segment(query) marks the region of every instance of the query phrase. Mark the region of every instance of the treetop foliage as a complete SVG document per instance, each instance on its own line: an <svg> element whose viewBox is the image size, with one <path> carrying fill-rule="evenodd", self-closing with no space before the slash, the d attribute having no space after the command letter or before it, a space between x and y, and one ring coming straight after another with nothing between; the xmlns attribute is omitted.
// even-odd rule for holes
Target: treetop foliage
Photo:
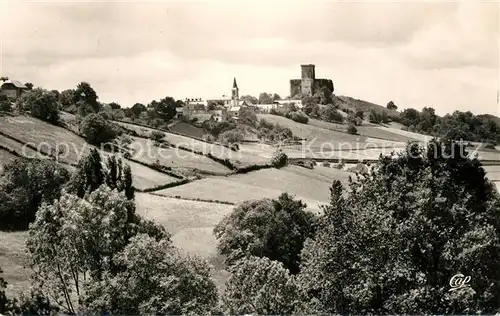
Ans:
<svg viewBox="0 0 500 316"><path fill-rule="evenodd" d="M317 304L317 311L328 313L422 314L467 313L494 313L500 299L500 271L496 268L500 259L500 202L498 193L485 177L485 173L478 160L459 156L466 149L455 143L442 143L434 141L425 150L416 146L406 153L391 157L381 158L379 165L350 185L350 190L344 191L340 182L335 182L331 189L331 203L325 208L316 237L306 242L302 255L300 282L304 289ZM448 286L451 276L461 273L471 276L471 287L464 291L451 293Z"/></svg>

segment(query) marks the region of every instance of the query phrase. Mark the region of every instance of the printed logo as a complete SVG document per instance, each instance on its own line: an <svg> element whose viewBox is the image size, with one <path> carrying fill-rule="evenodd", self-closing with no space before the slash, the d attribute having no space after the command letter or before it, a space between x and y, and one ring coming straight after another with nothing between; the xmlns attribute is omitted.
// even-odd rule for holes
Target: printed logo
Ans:
<svg viewBox="0 0 500 316"><path fill-rule="evenodd" d="M470 276L464 276L464 275L459 273L459 274L454 275L450 280L449 282L450 286L451 287L449 291L452 291L467 287L471 287L470 286L468 283L470 282L471 278Z"/></svg>

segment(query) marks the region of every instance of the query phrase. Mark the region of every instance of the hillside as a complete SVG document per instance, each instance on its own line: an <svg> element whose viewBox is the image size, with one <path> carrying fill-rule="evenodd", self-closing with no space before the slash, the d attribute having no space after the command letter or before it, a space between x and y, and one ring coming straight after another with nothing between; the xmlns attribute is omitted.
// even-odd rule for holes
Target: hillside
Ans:
<svg viewBox="0 0 500 316"><path fill-rule="evenodd" d="M372 110L379 113L382 112L386 112L389 117L399 117L400 112L393 110L389 110L384 106L372 103L367 101L361 100L346 96L335 96L334 98L335 104L339 105L340 109L346 109L350 111L362 111L368 114Z"/></svg>
<svg viewBox="0 0 500 316"><path fill-rule="evenodd" d="M232 170L213 159L208 159L208 154L231 161L239 167L257 164L263 165L269 162L278 147L267 144L251 142L241 143L239 151L232 151L223 146L165 131L162 141L172 146L161 146L150 141L151 134L156 129L118 122L127 131L134 131L134 136L130 135L132 155L126 162L131 166L134 186L141 190L152 191L148 193L136 192L136 204L138 213L165 226L172 235L173 243L187 252L197 254L209 260L214 265L213 277L221 290L227 277L216 251L216 241L212 233L213 227L239 203L249 199L274 198L283 192L287 192L304 201L312 212L320 212L320 205L328 203L332 180L339 180L346 184L355 173L346 171L348 165L341 170L318 163L311 169L290 165L281 169L268 168L241 174L232 174ZM282 150L291 158L335 158L359 160L376 160L380 154L389 154L394 150L402 150L408 141L426 142L429 136L400 130L397 125L381 126L365 125L358 128L360 135L351 135L341 131L338 124L312 120L307 124L301 124L280 116L259 113L258 117L291 129L296 136L306 139L303 145L283 146ZM47 159L59 152L59 162L73 170L78 158L86 154L93 146L87 144L85 140L70 130L26 116L0 117L0 166L13 162L16 156L12 152ZM26 258L24 243L27 232L14 233L0 232L0 258L5 277L9 284L8 292L18 292L27 288L29 271L23 268ZM170 168L172 172L182 174L188 170L198 170L197 177L189 177L189 182L178 185L179 179L158 171L150 166L157 162ZM498 165L485 166L488 177L500 188L500 170ZM498 151L481 149L478 154L481 159L498 160L500 166L500 155ZM63 121L71 123L75 120L74 116L63 114ZM175 186L168 188L164 186L175 182ZM107 157L109 153L101 151L102 156Z"/></svg>

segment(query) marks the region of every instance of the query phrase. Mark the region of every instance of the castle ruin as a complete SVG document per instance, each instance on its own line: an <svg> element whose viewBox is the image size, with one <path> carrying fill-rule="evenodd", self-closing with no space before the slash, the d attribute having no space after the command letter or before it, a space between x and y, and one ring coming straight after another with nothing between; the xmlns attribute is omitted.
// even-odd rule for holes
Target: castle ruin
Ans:
<svg viewBox="0 0 500 316"><path fill-rule="evenodd" d="M311 96L317 91L321 90L322 88L326 88L333 93L334 89L332 80L328 79L315 79L315 65L311 64L306 65L301 65L301 70L302 74L301 79L294 79L290 80L290 97L294 97L300 94L303 96Z"/></svg>

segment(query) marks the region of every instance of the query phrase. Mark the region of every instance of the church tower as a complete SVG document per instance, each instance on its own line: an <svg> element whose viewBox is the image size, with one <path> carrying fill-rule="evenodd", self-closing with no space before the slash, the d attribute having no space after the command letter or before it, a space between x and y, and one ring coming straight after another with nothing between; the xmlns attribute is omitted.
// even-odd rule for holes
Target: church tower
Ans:
<svg viewBox="0 0 500 316"><path fill-rule="evenodd" d="M238 106L239 102L239 90L236 81L235 77L233 81L232 93L231 100L232 106Z"/></svg>

